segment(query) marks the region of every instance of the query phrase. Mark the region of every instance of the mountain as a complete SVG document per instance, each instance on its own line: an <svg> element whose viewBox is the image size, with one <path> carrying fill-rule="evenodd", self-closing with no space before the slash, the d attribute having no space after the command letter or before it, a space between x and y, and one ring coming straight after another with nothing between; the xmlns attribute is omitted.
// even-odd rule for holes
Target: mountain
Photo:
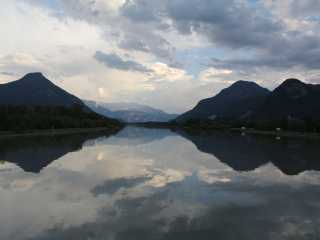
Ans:
<svg viewBox="0 0 320 240"><path fill-rule="evenodd" d="M55 85L40 73L29 73L19 80L5 84L0 84L0 131L17 130L45 129L62 128L80 128L103 127L117 128L121 126L120 122L116 120L107 118L98 114L91 110L78 98Z"/></svg>
<svg viewBox="0 0 320 240"><path fill-rule="evenodd" d="M233 84L229 87L223 90L215 96L201 101L192 110L185 113L180 116L175 120L178 122L185 122L192 119L210 119L212 120L217 119L230 120L241 119L246 118L252 115L255 110L262 104L268 95L269 95L270 91L264 88L253 82L244 81L240 80Z"/></svg>
<svg viewBox="0 0 320 240"><path fill-rule="evenodd" d="M316 120L320 120L320 85L307 84L297 79L287 79L268 96L265 101L258 109L256 115L257 119L279 120L284 119L297 119L302 120L310 118Z"/></svg>
<svg viewBox="0 0 320 240"><path fill-rule="evenodd" d="M61 88L55 85L40 73L29 73L19 80L12 82L4 84L0 84L0 105L23 106L59 106L70 107L76 105L85 106L82 101L78 98L70 94Z"/></svg>
<svg viewBox="0 0 320 240"><path fill-rule="evenodd" d="M169 114L161 110L156 109L145 105L133 103L104 103L92 101L84 101L87 106L94 111L104 116L114 118L124 122L134 123L149 122L167 122L174 119L178 116L174 114Z"/></svg>

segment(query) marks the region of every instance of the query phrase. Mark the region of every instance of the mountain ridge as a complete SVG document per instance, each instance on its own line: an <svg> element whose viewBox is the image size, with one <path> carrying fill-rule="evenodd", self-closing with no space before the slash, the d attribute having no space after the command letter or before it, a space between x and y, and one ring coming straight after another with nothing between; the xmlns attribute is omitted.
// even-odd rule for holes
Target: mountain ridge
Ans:
<svg viewBox="0 0 320 240"><path fill-rule="evenodd" d="M176 120L177 123L182 124L192 121L208 121L227 124L234 127L244 126L248 126L260 129L269 129L280 128L294 130L306 130L311 131L320 130L320 97L320 84L310 84L294 78L288 78L272 91L266 89L261 87L256 83L244 81L239 81L222 90L216 95L210 98L201 100L193 109L179 116Z"/></svg>
<svg viewBox="0 0 320 240"><path fill-rule="evenodd" d="M146 105L133 103L106 103L87 100L83 100L86 105L92 110L104 116L111 117L119 120L125 122L131 123L152 122L167 122L175 119L178 115L174 114L170 114L163 111Z"/></svg>
<svg viewBox="0 0 320 240"><path fill-rule="evenodd" d="M268 89L260 87L257 83L248 81L241 80L234 83L230 86L222 90L216 95L210 98L204 99L199 102L193 109L179 116L176 120L178 122L185 122L192 119L209 119L214 120L218 118L228 119L232 119L236 117L240 117L250 113L261 103L270 92Z"/></svg>

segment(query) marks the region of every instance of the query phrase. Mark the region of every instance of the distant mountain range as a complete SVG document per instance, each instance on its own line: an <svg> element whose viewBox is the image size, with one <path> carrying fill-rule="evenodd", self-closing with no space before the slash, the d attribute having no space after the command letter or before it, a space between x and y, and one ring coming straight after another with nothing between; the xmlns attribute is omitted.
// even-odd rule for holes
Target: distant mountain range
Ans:
<svg viewBox="0 0 320 240"><path fill-rule="evenodd" d="M93 101L83 101L87 106L94 111L104 116L114 118L124 122L131 123L155 122L167 122L174 119L179 115L173 114L169 114L161 110L150 107L145 105L133 103L105 103Z"/></svg>
<svg viewBox="0 0 320 240"><path fill-rule="evenodd" d="M185 123L191 120L211 120L231 122L252 122L257 123L268 122L287 123L285 124L295 123L304 124L308 122L320 121L320 85L307 84L297 79L288 79L273 91L264 88L253 82L239 81L224 89L214 97L202 100L191 110L181 115L175 120L179 123Z"/></svg>
<svg viewBox="0 0 320 240"><path fill-rule="evenodd" d="M132 103L104 103L92 101L83 101L54 84L40 73L29 73L19 80L5 84L0 84L0 130L4 130L21 125L22 129L34 128L69 127L85 127L104 126L108 120L110 124L118 124L111 118L130 123L161 122L170 122L185 123L191 120L200 120L229 123L246 123L262 125L283 124L280 126L303 125L313 130L320 128L320 85L307 84L297 79L289 79L285 81L273 91L264 88L253 82L239 81L224 89L215 96L201 101L191 110L179 116L172 114L144 105Z"/></svg>

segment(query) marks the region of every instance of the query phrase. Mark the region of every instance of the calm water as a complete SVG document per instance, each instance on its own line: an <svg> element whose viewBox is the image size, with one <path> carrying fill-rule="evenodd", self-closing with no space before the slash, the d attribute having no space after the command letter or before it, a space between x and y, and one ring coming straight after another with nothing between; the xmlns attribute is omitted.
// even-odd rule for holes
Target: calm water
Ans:
<svg viewBox="0 0 320 240"><path fill-rule="evenodd" d="M43 138L25 138L0 141L0 240L41 239L87 239L137 240L170 239L174 240L185 239L261 240L268 239L320 239L320 164L319 152L320 143L297 140L282 140L270 138L256 138L237 134L191 135L182 132L176 133L170 131L129 127L111 137L96 134Z"/></svg>

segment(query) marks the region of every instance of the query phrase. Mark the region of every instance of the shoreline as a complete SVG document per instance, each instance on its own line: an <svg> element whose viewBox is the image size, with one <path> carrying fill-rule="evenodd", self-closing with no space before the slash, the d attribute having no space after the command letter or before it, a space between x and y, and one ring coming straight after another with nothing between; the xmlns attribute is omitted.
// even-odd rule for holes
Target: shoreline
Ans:
<svg viewBox="0 0 320 240"><path fill-rule="evenodd" d="M27 137L48 136L56 136L60 135L79 134L85 133L100 132L105 132L109 134L115 133L119 130L121 130L121 128L112 128L104 127L102 128L77 128L71 129L73 128L65 129L57 129L37 130L29 130L18 132L10 131L6 131L0 132L0 140L8 138L23 137Z"/></svg>
<svg viewBox="0 0 320 240"><path fill-rule="evenodd" d="M234 128L229 131L242 133L256 135L267 136L289 138L298 138L311 139L318 140L320 139L320 135L319 133L305 132L297 132L283 131L277 132L279 131L267 131L251 129L244 130L240 129L236 129Z"/></svg>
<svg viewBox="0 0 320 240"><path fill-rule="evenodd" d="M174 131L178 129L178 130L182 130L188 132L197 132L202 133L200 132L213 133L219 131L219 132L223 131L230 132L235 132L247 134L273 137L288 138L300 138L307 139L320 140L320 133L310 132L305 132L283 131L260 130L254 129L248 129L244 130L239 128L210 128L192 127L181 125L177 125L165 123L156 123L151 123L127 124L132 126L147 128L170 129Z"/></svg>

